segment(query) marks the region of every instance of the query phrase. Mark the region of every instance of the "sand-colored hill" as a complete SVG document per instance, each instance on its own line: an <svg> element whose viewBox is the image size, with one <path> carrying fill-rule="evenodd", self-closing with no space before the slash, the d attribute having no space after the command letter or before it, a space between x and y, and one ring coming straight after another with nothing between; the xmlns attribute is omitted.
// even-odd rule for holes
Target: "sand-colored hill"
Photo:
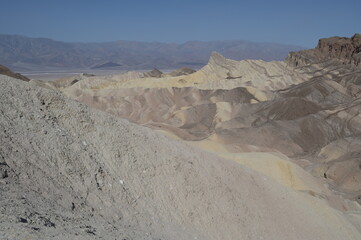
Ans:
<svg viewBox="0 0 361 240"><path fill-rule="evenodd" d="M100 90L130 88L145 88L190 87L207 90L216 89L230 89L238 87L245 87L249 91L257 98L262 101L270 99L273 97L272 91L282 89L307 80L309 76L298 74L284 62L267 62L259 60L250 60L236 61L225 58L217 53L213 53L207 65L196 72L185 75L177 76L171 76L175 74L166 74L162 77L148 77L145 73L129 72L124 74L100 77L99 76L89 77L84 81L74 83L73 80L78 79L78 76L72 80L64 81L74 84L65 84L63 80L55 81L53 84L60 86L64 92L89 89L90 90Z"/></svg>
<svg viewBox="0 0 361 240"><path fill-rule="evenodd" d="M133 239L279 239L359 239L361 235L354 212L359 208L349 200L343 203L349 214L333 208L325 198L305 192L299 192L281 185L271 179L233 161L226 160L158 134L152 130L134 124L68 99L59 93L5 77L1 77L1 92L0 139L1 165L14 174L0 180L11 188L0 197L1 209L0 228L6 239L21 238L61 239L113 239L116 234ZM17 191L22 191L21 204L15 205L7 197L15 196ZM255 158L246 154L243 158Z"/></svg>
<svg viewBox="0 0 361 240"><path fill-rule="evenodd" d="M293 158L306 160L299 161L299 165L305 168L318 177L325 179L333 188L346 194L353 199L359 199L360 194L361 174L354 170L358 163L357 159L346 154L342 159L323 163L321 152L330 150L324 147L347 138L354 139L361 134L361 125L359 100L361 91L359 82L361 74L361 70L353 60L357 54L358 44L357 35L350 39L322 39L317 48L293 53L283 62L268 62L252 60L235 61L225 58L217 53L213 53L207 65L198 71L184 75L174 74L160 74L156 76L145 73L129 72L125 74L101 77L95 76L80 76L56 81L47 85L59 90L70 97L91 106L146 126L168 132L186 141L197 141L211 142L212 148L226 148L224 155L255 151L272 152L279 152ZM352 45L348 52L337 53L340 44ZM336 52L331 55L324 53L324 44L334 47ZM194 145L204 146L198 142ZM324 177L332 173L332 177Z"/></svg>

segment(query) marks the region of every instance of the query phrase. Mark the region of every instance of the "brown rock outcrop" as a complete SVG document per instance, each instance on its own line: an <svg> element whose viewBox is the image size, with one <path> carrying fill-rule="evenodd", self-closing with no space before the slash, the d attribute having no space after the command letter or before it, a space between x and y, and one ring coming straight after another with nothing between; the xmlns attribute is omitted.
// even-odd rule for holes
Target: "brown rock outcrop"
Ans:
<svg viewBox="0 0 361 240"><path fill-rule="evenodd" d="M321 54L324 59L333 58L337 59L344 64L353 64L359 67L361 58L361 34L355 34L352 38L336 37L320 39L317 48L316 48Z"/></svg>
<svg viewBox="0 0 361 240"><path fill-rule="evenodd" d="M287 57L286 61L293 65L297 67L318 62L323 61L335 60L343 64L351 64L357 66L361 66L361 34L355 34L352 38L342 37L333 37L320 39L316 48L315 49L305 50L297 52L291 52Z"/></svg>
<svg viewBox="0 0 361 240"><path fill-rule="evenodd" d="M30 79L18 73L15 73L8 68L2 65L0 65L0 74L12 77L18 79L25 81L30 81Z"/></svg>
<svg viewBox="0 0 361 240"><path fill-rule="evenodd" d="M194 69L186 67L182 67L184 68L180 68L173 71L169 73L168 74L168 75L173 77L185 75L188 75L192 73L196 72Z"/></svg>

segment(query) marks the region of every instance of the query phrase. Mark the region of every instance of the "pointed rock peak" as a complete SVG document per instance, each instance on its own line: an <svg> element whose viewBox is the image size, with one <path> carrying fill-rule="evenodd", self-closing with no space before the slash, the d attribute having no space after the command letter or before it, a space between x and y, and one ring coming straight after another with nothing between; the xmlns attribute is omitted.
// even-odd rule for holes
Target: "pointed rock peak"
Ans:
<svg viewBox="0 0 361 240"><path fill-rule="evenodd" d="M357 33L351 38L353 39L357 39L355 38L360 39L361 39L361 34Z"/></svg>
<svg viewBox="0 0 361 240"><path fill-rule="evenodd" d="M211 56L208 63L210 65L217 66L228 67L233 66L238 62L230 59L228 59L226 58L217 52L213 51L215 52L212 52Z"/></svg>
<svg viewBox="0 0 361 240"><path fill-rule="evenodd" d="M213 51L209 60L209 63L214 62L223 62L227 61L227 59L219 53L215 51Z"/></svg>
<svg viewBox="0 0 361 240"><path fill-rule="evenodd" d="M149 72L145 72L144 75L146 77L152 77L159 78L161 77L163 73L161 71L156 68L153 69L153 70Z"/></svg>
<svg viewBox="0 0 361 240"><path fill-rule="evenodd" d="M162 73L159 69L155 68L154 67L152 71L150 71L150 73L155 74L162 74Z"/></svg>

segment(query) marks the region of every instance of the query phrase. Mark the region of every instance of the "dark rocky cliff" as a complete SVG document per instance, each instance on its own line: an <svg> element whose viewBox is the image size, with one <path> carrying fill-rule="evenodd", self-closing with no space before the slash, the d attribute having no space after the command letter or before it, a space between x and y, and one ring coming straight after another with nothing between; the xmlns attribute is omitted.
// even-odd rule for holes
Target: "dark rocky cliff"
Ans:
<svg viewBox="0 0 361 240"><path fill-rule="evenodd" d="M336 37L326 38L320 39L316 48L315 49L305 50L297 52L290 52L286 60L291 65L299 67L318 62L331 60L332 61L337 61L343 64L349 64L357 66L361 66L361 34L355 34L352 38L340 37Z"/></svg>

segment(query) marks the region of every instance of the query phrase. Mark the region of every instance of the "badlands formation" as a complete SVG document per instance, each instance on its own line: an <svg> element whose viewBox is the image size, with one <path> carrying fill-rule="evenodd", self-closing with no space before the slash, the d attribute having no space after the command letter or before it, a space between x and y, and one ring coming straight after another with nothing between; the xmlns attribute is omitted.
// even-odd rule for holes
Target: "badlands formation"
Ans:
<svg viewBox="0 0 361 240"><path fill-rule="evenodd" d="M361 70L360 66L361 36L357 34L351 38L339 38L321 39L315 49L291 52L285 61L267 62L256 60L233 61L213 52L207 65L197 71L185 68L169 73L163 73L156 69L150 72L129 72L124 74L100 77L84 74L51 82L42 82L37 80L23 81L8 75L0 75L0 235L0 239L231 239L341 239L361 239L361 99Z"/></svg>

